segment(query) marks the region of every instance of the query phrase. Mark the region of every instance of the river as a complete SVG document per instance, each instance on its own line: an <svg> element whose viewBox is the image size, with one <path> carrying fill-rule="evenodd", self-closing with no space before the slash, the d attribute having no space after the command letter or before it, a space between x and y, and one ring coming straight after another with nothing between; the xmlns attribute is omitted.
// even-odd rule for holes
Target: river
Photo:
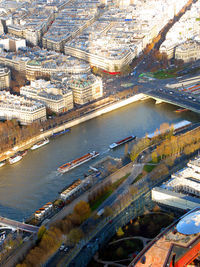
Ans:
<svg viewBox="0 0 200 267"><path fill-rule="evenodd" d="M153 100L134 103L81 124L72 128L70 132L51 140L49 144L34 151L29 151L23 160L13 165L8 164L0 169L0 216L22 221L30 216L36 210L42 206L47 202L51 201L58 197L58 192L64 187L68 185L74 180L79 178L83 180L83 173L87 171L89 165L108 155L119 157L123 156L124 152L124 145L112 151L108 149L110 144L126 137L132 134L141 137L148 133L152 132L164 122L173 123L186 119L195 122L199 121L199 116L191 112L175 113L176 107L168 104L155 105ZM57 173L56 169L64 163L72 160L94 150L100 152L100 156L93 160L62 175Z"/></svg>

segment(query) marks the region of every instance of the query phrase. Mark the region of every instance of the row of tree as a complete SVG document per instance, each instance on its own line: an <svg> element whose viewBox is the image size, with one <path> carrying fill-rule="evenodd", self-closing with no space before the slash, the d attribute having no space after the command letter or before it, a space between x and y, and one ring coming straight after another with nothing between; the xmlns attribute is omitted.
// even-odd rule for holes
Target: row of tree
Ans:
<svg viewBox="0 0 200 267"><path fill-rule="evenodd" d="M179 155L184 154L188 155L194 152L200 148L200 129L199 127L195 129L184 134L175 136L171 136L170 139L164 141L157 146L156 150L157 154L161 156L161 158L165 158L169 157L174 156L178 157Z"/></svg>
<svg viewBox="0 0 200 267"><path fill-rule="evenodd" d="M75 205L73 213L68 215L62 220L60 220L53 224L48 230L43 226L41 226L38 232L38 237L36 245L29 251L22 263L18 264L17 263L17 267L33 267L40 266L46 262L49 257L57 250L63 241L63 236L67 236L67 241L65 238L65 241L71 244L77 243L84 235L84 234L80 227L81 223L89 217L91 213L90 207L88 203L84 201L80 201L79 203Z"/></svg>

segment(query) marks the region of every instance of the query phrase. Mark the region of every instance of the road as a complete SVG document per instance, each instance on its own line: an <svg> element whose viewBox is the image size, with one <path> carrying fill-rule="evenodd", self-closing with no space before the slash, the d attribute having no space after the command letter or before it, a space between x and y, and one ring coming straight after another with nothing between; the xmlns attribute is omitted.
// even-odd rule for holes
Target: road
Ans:
<svg viewBox="0 0 200 267"><path fill-rule="evenodd" d="M118 197L123 195L127 193L129 185L131 184L141 171L143 167L143 164L136 164L138 165L134 165L131 173L129 177L119 186L116 191L102 203L98 209L99 210L106 207L107 206L111 206L116 201L120 199ZM64 259L69 252L70 250L70 248L67 252L58 250L55 254L50 260L46 266L49 267L53 267L57 265L62 259L63 257ZM85 222L83 227L86 227L87 229L87 223L90 223L90 220L89 220Z"/></svg>
<svg viewBox="0 0 200 267"><path fill-rule="evenodd" d="M133 168L130 176L116 189L114 193L110 196L99 206L98 211L108 206L112 206L114 203L114 202L118 200L119 198L120 197L124 195L128 192L129 185L133 183L134 179L140 174L143 168L143 164L136 164L138 165L133 165Z"/></svg>

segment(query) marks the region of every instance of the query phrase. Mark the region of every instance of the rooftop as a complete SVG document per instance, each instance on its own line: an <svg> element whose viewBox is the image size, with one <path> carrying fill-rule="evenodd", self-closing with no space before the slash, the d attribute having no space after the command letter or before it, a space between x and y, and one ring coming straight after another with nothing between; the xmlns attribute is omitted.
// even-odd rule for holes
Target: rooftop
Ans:
<svg viewBox="0 0 200 267"><path fill-rule="evenodd" d="M172 256L175 255L174 259L176 263L185 255L189 252L191 253L188 259L193 259L193 249L199 244L200 240L200 208L196 208L195 210L188 213L182 217L177 222L173 224L156 237L153 241L149 243L145 249L137 256L129 266L141 267L146 266L153 266L155 267L168 266L172 260Z"/></svg>

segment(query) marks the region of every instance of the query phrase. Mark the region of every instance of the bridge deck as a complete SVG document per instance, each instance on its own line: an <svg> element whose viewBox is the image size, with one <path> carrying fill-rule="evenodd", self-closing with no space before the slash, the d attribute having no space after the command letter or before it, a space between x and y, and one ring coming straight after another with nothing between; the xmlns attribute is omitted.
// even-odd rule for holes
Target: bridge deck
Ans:
<svg viewBox="0 0 200 267"><path fill-rule="evenodd" d="M23 223L13 220L6 218L0 216L0 224L7 226L10 226L14 228L19 229L23 231L33 233L37 233L39 229L39 227Z"/></svg>

